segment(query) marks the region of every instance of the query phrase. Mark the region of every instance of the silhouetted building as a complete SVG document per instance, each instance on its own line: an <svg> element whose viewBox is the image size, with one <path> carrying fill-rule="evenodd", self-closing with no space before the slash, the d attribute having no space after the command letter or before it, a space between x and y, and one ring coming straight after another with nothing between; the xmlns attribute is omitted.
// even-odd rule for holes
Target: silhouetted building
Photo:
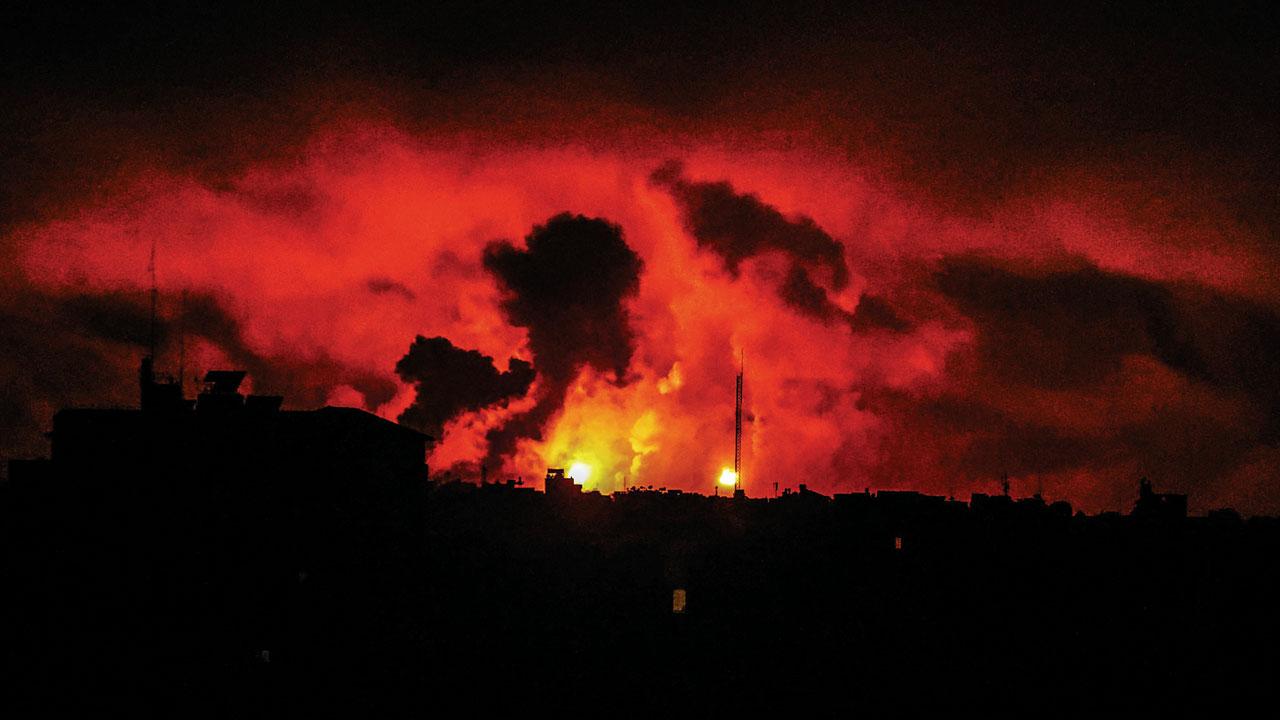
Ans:
<svg viewBox="0 0 1280 720"><path fill-rule="evenodd" d="M1048 509L1052 515L1064 518L1070 518L1072 515L1072 507L1069 502L1061 499L1050 504Z"/></svg>
<svg viewBox="0 0 1280 720"><path fill-rule="evenodd" d="M140 409L65 409L55 413L51 438L52 472L73 475L85 482L143 483L160 482L176 486L204 481L217 481L237 485L265 484L276 487L282 498L302 499L323 491L382 500L425 481L425 453L430 437L358 409L330 407L306 411L281 411L281 396L242 395L238 389L246 374L240 371L210 371L205 377L205 387L194 403L183 398L176 383L155 382L149 359L144 359L140 369Z"/></svg>
<svg viewBox="0 0 1280 720"><path fill-rule="evenodd" d="M970 507L974 512L985 513L997 513L1009 511L1013 506L1013 499L1008 495L988 495L984 493L972 493L970 501Z"/></svg>
<svg viewBox="0 0 1280 720"><path fill-rule="evenodd" d="M548 468L544 483L544 491L548 497L562 497L582 494L582 487L577 485L572 477L566 476L564 468Z"/></svg>
<svg viewBox="0 0 1280 720"><path fill-rule="evenodd" d="M378 582L405 581L411 574L396 569L422 540L421 508L425 497L427 436L358 409L330 407L307 411L281 410L281 397L241 395L243 372L215 371L205 376L205 387L194 402L183 398L179 383L156 381L148 358L140 366L140 407L135 409L62 409L54 415L50 461L24 463L20 469L23 507L39 508L53 576L66 577L102 624L65 632L87 644L79 650L134 667L150 658L197 652L202 662L235 666L249 657L279 665L317 642L355 647L379 636L369 609L379 606ZM155 626L163 618L167 629L142 645L135 638L114 636L132 625ZM327 628L326 614L347 607L341 628ZM101 648L84 639L101 636Z"/></svg>
<svg viewBox="0 0 1280 720"><path fill-rule="evenodd" d="M947 501L944 497L926 495L915 491L881 490L875 495L878 508L886 517L898 519L913 518L930 518L940 516L946 509Z"/></svg>
<svg viewBox="0 0 1280 720"><path fill-rule="evenodd" d="M783 506L796 507L800 506L817 507L825 507L831 499L826 496L809 489L806 483L800 483L795 491L787 487L780 496L770 501Z"/></svg>
<svg viewBox="0 0 1280 720"><path fill-rule="evenodd" d="M1187 518L1187 496L1183 494L1159 493L1154 492L1150 481L1145 477L1140 480L1139 496L1131 516L1138 518L1166 520Z"/></svg>

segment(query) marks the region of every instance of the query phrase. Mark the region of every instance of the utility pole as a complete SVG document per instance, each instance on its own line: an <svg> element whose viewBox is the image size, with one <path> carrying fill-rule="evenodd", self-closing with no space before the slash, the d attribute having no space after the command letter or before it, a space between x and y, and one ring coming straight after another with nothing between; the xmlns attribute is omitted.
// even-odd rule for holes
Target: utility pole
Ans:
<svg viewBox="0 0 1280 720"><path fill-rule="evenodd" d="M742 419L743 386L744 378L744 358L740 354L740 370L736 378L735 405L735 455L734 460L735 490L740 490L742 486L742 480L740 463L741 459Z"/></svg>

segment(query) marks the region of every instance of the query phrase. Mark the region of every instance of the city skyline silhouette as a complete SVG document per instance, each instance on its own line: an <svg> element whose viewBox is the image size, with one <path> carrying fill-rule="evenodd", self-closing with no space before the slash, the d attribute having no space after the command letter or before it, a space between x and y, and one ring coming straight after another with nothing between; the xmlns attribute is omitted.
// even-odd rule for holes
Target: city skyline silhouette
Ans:
<svg viewBox="0 0 1280 720"><path fill-rule="evenodd" d="M1280 133L1280 36L1265 2L944 5L894 2L526 3L438 0L432 2L106 6L19 2L0 23L0 583L4 588L4 714L358 715L501 714L797 715L895 711L1156 712L1271 701L1280 536Z"/></svg>

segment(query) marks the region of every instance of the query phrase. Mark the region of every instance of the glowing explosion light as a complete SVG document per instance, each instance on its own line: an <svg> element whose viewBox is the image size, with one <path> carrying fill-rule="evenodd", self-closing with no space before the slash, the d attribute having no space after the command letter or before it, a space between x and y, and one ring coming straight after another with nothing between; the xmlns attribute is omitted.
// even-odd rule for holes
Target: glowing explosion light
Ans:
<svg viewBox="0 0 1280 720"><path fill-rule="evenodd" d="M584 485L591 475L592 469L589 465L581 462L574 462L570 469L568 475L577 485Z"/></svg>
<svg viewBox="0 0 1280 720"><path fill-rule="evenodd" d="M724 467L718 481L721 485L728 486L736 486L738 479L738 474L731 469Z"/></svg>

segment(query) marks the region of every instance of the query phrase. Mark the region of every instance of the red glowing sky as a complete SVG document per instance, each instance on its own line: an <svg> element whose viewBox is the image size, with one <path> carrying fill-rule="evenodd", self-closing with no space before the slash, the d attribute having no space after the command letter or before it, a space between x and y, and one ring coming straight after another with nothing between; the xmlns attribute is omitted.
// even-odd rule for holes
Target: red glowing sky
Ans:
<svg viewBox="0 0 1280 720"><path fill-rule="evenodd" d="M1209 115L1134 134L1090 114L1073 131L1047 98L1022 96L1030 85L1073 78L987 77L985 63L962 64L938 87L923 75L935 63L907 38L798 74L809 45L791 41L772 46L784 69L756 65L749 81L725 72L713 98L702 102L656 80L637 82L616 65L600 71L549 62L504 76L485 64L465 87L450 80L424 90L323 69L272 94L271 105L192 89L216 120L187 122L189 109L155 123L96 99L98 115L20 124L39 148L14 163L56 157L61 165L24 170L30 188L9 196L3 233L5 362L7 455L39 452L38 434L59 404L123 402L140 344L136 322L153 240L165 313L174 319L182 290L208 306L189 329L189 368L250 364L255 389L288 392L294 403L359 405L393 420L414 401L415 390L393 371L416 336L441 336L506 368L508 358L531 360L528 332L503 312L503 286L481 259L495 239L522 245L534 227L565 211L614 222L643 264L637 292L621 302L634 341L625 378L580 367L539 438L523 438L500 472L538 478L547 465L592 464L592 486L653 485L708 492L733 453L733 377L739 352L746 357L745 487L750 495L803 483L824 492L905 487L959 497L996 490L1000 473L1009 472L1017 495L1038 491L1090 511L1128 508L1139 475L1150 475L1158 488L1190 493L1193 510L1230 504L1247 512L1280 512L1277 369L1279 328L1271 206L1258 199L1258 170L1235 145L1188 146L1187 139L1229 121ZM811 222L839 245L849 282L834 281L830 266L805 266L834 309L824 318L783 299L798 256L783 243L748 253L736 268L702 238L686 201L650 175L671 159L681 162L681 181L700 192L724 182L733 201L781 214L786 228ZM531 395L461 414L449 421L430 459L433 470L472 474L486 453L486 433L533 404ZM1129 104L1067 96L1068 111L1083 103L1122 118ZM845 322L874 306L888 308L897 324ZM559 280L569 286L589 280L572 267ZM172 328L162 363L176 365ZM892 95L917 103L909 118Z"/></svg>

